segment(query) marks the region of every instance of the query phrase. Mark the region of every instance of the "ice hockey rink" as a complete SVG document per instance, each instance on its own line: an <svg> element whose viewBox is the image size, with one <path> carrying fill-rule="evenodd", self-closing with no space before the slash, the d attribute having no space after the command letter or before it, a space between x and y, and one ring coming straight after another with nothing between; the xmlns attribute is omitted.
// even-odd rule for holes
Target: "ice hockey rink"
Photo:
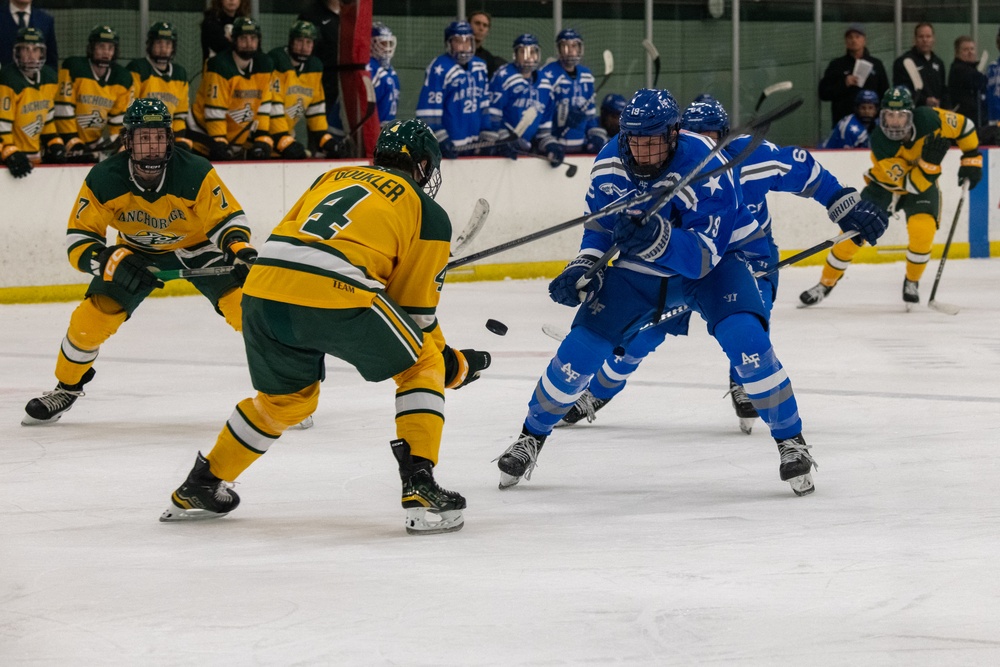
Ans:
<svg viewBox="0 0 1000 667"><path fill-rule="evenodd" d="M548 301L545 280L446 284L439 315L451 345L490 350L495 361L481 381L449 394L438 481L468 497L465 530L449 535L410 537L404 533L398 474L387 442L393 438L393 385L367 385L351 367L331 358L314 429L289 432L238 481L243 503L230 517L213 522L163 524L157 519L201 449L207 452L236 402L251 393L240 340L199 296L149 300L103 349L86 396L55 426L20 427L25 401L55 385L51 369L74 303L1 306L0 342L0 664L5 665L914 665L1000 665L1000 259L949 261L937 299L962 307L955 317L921 307L905 314L900 300L903 264L855 265L827 300L814 309L796 310L797 294L818 280L819 266L785 270L772 328L776 349L791 378L818 468L815 494L798 499L778 477L777 448L760 421L750 437L741 433L727 397L727 360L698 320L687 339L669 339L593 424L560 430L547 442L531 481L501 492L494 460L518 433L530 393L557 344L541 332L543 323L567 328L572 312ZM487 318L499 319L511 329L502 339L483 328ZM933 261L920 285L925 304L938 264Z"/></svg>

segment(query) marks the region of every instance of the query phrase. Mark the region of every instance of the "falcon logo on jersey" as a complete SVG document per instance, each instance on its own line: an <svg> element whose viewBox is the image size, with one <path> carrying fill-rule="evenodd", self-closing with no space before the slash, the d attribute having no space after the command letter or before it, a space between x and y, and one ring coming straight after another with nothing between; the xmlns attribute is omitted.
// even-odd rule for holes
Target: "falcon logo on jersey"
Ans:
<svg viewBox="0 0 1000 667"><path fill-rule="evenodd" d="M77 115L76 120L78 128L82 130L93 128L103 128L106 123L106 120L99 110L95 110L87 115Z"/></svg>
<svg viewBox="0 0 1000 667"><path fill-rule="evenodd" d="M227 114L234 122L242 124L250 122L255 116L255 112L251 107L249 103L247 103L240 109L234 109L227 112Z"/></svg>
<svg viewBox="0 0 1000 667"><path fill-rule="evenodd" d="M626 194L630 190L627 188L619 188L613 183L607 182L600 185L599 189L606 195L618 198Z"/></svg>
<svg viewBox="0 0 1000 667"><path fill-rule="evenodd" d="M142 231L135 234L122 234L126 239L139 246L150 247L164 246L174 244L183 240L184 236L171 234L167 234L151 231Z"/></svg>
<svg viewBox="0 0 1000 667"><path fill-rule="evenodd" d="M296 99L295 104L290 107L288 106L285 107L286 115L290 118L294 120L304 117L305 113L305 110L302 98L301 97Z"/></svg>
<svg viewBox="0 0 1000 667"><path fill-rule="evenodd" d="M39 114L32 122L22 127L22 131L29 137L33 138L39 135L42 131L44 124L44 118Z"/></svg>

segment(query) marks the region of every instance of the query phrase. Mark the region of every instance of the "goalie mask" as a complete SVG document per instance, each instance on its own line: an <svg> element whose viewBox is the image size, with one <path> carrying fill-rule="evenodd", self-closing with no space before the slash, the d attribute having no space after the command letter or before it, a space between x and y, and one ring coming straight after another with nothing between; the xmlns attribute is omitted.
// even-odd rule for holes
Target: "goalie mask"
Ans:
<svg viewBox="0 0 1000 667"><path fill-rule="evenodd" d="M557 36L556 43L559 62L566 70L570 71L574 70L581 61L584 53L584 46L582 36L575 29L563 29Z"/></svg>
<svg viewBox="0 0 1000 667"><path fill-rule="evenodd" d="M131 160L133 167L138 169L140 175L147 180L160 174L172 156L174 141L171 114L163 102L153 98L140 98L131 104L124 115L122 135L123 145Z"/></svg>
<svg viewBox="0 0 1000 667"><path fill-rule="evenodd" d="M161 21L151 25L147 33L146 52L149 59L157 68L162 71L167 69L176 54L177 46L177 31L171 23Z"/></svg>
<svg viewBox="0 0 1000 667"><path fill-rule="evenodd" d="M233 24L232 36L233 50L236 55L244 60L251 60L260 48L262 33L259 23L254 19L247 17L237 17Z"/></svg>
<svg viewBox="0 0 1000 667"><path fill-rule="evenodd" d="M117 33L112 27L105 25L98 25L93 28L88 35L87 54L88 59L95 65L104 66L108 66L118 57L119 37ZM109 50L103 47L98 47L99 44L110 44L114 47Z"/></svg>
<svg viewBox="0 0 1000 667"><path fill-rule="evenodd" d="M882 99L879 121L880 127L887 138L894 141L905 141L911 139L915 131L913 120L913 112L914 106L912 94L906 86L896 86L885 93Z"/></svg>
<svg viewBox="0 0 1000 667"><path fill-rule="evenodd" d="M31 27L25 27L18 30L15 39L13 53L13 61L17 67L26 77L31 78L35 77L44 65L47 51L44 35L38 29Z"/></svg>
<svg viewBox="0 0 1000 667"><path fill-rule="evenodd" d="M375 166L397 169L413 177L421 188L434 199L441 184L440 164L442 156L438 142L433 132L426 123L418 119L410 119L401 121L394 121L382 130L375 144L373 162Z"/></svg>
<svg viewBox="0 0 1000 667"><path fill-rule="evenodd" d="M722 104L712 96L703 96L701 100L693 102L685 109L681 121L681 128L693 132L704 135L711 132L716 134L716 142L729 134L730 126L728 115Z"/></svg>
<svg viewBox="0 0 1000 667"><path fill-rule="evenodd" d="M378 22L372 24L370 55L372 58L376 59L381 67L388 68L394 55L397 41L389 27L382 23Z"/></svg>
<svg viewBox="0 0 1000 667"><path fill-rule="evenodd" d="M290 57L296 64L300 65L306 62L313 54L315 42L317 41L319 36L317 28L313 23L307 21L297 20L292 26L289 32L287 50Z"/></svg>
<svg viewBox="0 0 1000 667"><path fill-rule="evenodd" d="M668 166L676 150L681 116L678 105L670 93L664 90L641 89L635 94L622 113L619 120L618 149L624 166L632 180L652 180L661 175Z"/></svg>
<svg viewBox="0 0 1000 667"><path fill-rule="evenodd" d="M538 69L540 62L540 48L538 39L532 34L526 33L517 37L513 43L513 62L519 73L526 78L530 77L532 73Z"/></svg>
<svg viewBox="0 0 1000 667"><path fill-rule="evenodd" d="M457 62L463 66L469 63L473 57L475 52L474 35L470 24L464 21L454 21L447 26L444 33L445 42L448 54Z"/></svg>

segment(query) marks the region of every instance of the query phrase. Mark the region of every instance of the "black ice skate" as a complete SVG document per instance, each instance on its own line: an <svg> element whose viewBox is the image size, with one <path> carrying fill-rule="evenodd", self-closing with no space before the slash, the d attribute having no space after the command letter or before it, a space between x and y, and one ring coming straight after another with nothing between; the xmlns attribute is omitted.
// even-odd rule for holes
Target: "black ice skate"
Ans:
<svg viewBox="0 0 1000 667"><path fill-rule="evenodd" d="M224 481L212 474L207 459L199 452L194 466L185 482L171 495L171 505L160 517L161 522L214 519L223 517L238 507L240 500L229 482Z"/></svg>
<svg viewBox="0 0 1000 667"><path fill-rule="evenodd" d="M595 421L596 412L609 403L611 399L599 399L594 397L592 393L588 389L581 395L567 413L555 426L562 427L575 424L585 418L589 424Z"/></svg>
<svg viewBox="0 0 1000 667"><path fill-rule="evenodd" d="M819 303L832 291L833 287L818 283L818 284L800 294L800 301L799 308L803 308L815 305Z"/></svg>
<svg viewBox="0 0 1000 667"><path fill-rule="evenodd" d="M499 488L504 489L516 486L522 477L530 481L532 472L537 464L537 458L547 436L536 436L523 429L521 434L515 442L496 460L501 473Z"/></svg>
<svg viewBox="0 0 1000 667"><path fill-rule="evenodd" d="M458 493L446 490L438 485L433 476L433 463L426 458L411 456L410 447L406 440L399 439L390 442L393 453L398 462L402 484L401 504L406 511L405 527L408 533L414 535L425 535L459 531L464 525L463 511L466 507L466 499ZM427 521L427 513L438 516L438 521Z"/></svg>
<svg viewBox="0 0 1000 667"><path fill-rule="evenodd" d="M810 470L818 466L808 451L809 447L801 434L792 438L776 442L780 456L780 464L779 471L781 480L789 482L794 493L798 496L808 495L814 491L814 486Z"/></svg>
<svg viewBox="0 0 1000 667"><path fill-rule="evenodd" d="M907 312L910 312L913 306L919 303L919 293L918 289L919 285L918 281L912 281L904 278L904 281L902 291L902 296Z"/></svg>
<svg viewBox="0 0 1000 667"><path fill-rule="evenodd" d="M25 407L26 414L22 419L21 424L25 426L53 423L59 420L63 414L69 410L78 398L84 396L83 386L92 380L96 372L92 367L85 372L79 383L73 385L69 385L59 382L54 390L45 392L41 397L31 399Z"/></svg>
<svg viewBox="0 0 1000 667"><path fill-rule="evenodd" d="M740 422L741 431L746 434L750 435L755 421L759 416L742 385L738 384L730 377L730 388L729 392L734 410Z"/></svg>

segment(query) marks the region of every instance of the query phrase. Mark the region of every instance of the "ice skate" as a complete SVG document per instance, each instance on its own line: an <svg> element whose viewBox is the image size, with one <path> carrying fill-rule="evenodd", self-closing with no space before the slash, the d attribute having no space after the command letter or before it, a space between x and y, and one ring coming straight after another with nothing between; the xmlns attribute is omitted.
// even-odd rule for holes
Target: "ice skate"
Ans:
<svg viewBox="0 0 1000 667"><path fill-rule="evenodd" d="M84 396L83 386L92 380L96 372L92 367L85 372L79 383L73 385L69 385L59 382L54 390L45 392L41 397L31 399L25 407L26 414L22 419L21 424L27 426L53 423L59 420L63 414L69 410L78 398Z"/></svg>
<svg viewBox="0 0 1000 667"><path fill-rule="evenodd" d="M501 473L501 478L499 484L499 489L505 489L516 485L522 477L527 480L531 480L531 474L537 463L537 458L547 436L538 436L530 434L526 430L522 430L521 436L496 460Z"/></svg>
<svg viewBox="0 0 1000 667"><path fill-rule="evenodd" d="M599 399L594 397L592 393L588 389L581 395L562 419L554 425L557 427L563 427L575 424L584 418L590 423L595 421L596 412L612 400L610 399Z"/></svg>
<svg viewBox="0 0 1000 667"><path fill-rule="evenodd" d="M904 278L902 293L902 296L907 312L910 312L914 305L919 304L919 293L918 289L919 285L918 281L913 281Z"/></svg>
<svg viewBox="0 0 1000 667"><path fill-rule="evenodd" d="M300 422L300 423L290 426L289 429L302 430L306 430L312 428L314 425L314 420L312 415L310 415Z"/></svg>
<svg viewBox="0 0 1000 667"><path fill-rule="evenodd" d="M171 495L171 506L160 515L160 522L200 520L221 518L239 506L240 498L232 488L232 484L222 480L211 473L208 460L199 452L194 466L185 482Z"/></svg>
<svg viewBox="0 0 1000 667"><path fill-rule="evenodd" d="M800 294L800 301L799 308L803 308L815 305L821 302L832 291L833 287L825 285L821 283L817 283L816 285Z"/></svg>
<svg viewBox="0 0 1000 667"><path fill-rule="evenodd" d="M801 434L794 437L776 442L780 456L779 472L781 479L789 482L794 493L798 496L808 495L814 491L814 486L811 474L811 469L818 466L808 451L809 447Z"/></svg>
<svg viewBox="0 0 1000 667"><path fill-rule="evenodd" d="M394 455L398 461L402 485L401 505L406 511L405 525L407 533L413 535L427 535L459 531L464 525L463 511L466 507L466 499L458 493L446 490L439 486L433 476L433 465L429 459L411 456L409 444L404 440L395 440L390 443ZM435 521L428 521L428 513L439 518Z"/></svg>
<svg viewBox="0 0 1000 667"><path fill-rule="evenodd" d="M738 384L730 377L730 386L729 395L736 414L739 419L741 431L745 434L750 435L755 421L759 416L742 385Z"/></svg>

